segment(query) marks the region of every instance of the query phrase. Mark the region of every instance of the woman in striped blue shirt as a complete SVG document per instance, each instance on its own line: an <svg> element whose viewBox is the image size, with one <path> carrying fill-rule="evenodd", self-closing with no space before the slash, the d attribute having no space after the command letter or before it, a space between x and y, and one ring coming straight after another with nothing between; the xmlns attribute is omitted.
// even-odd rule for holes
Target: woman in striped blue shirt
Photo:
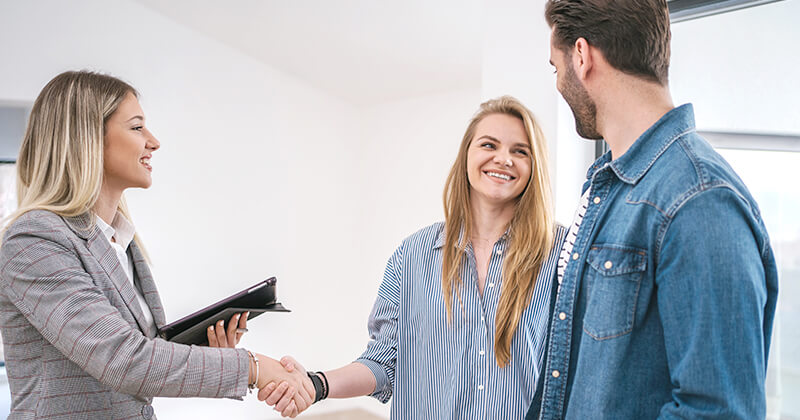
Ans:
<svg viewBox="0 0 800 420"><path fill-rule="evenodd" d="M426 227L405 239L389 260L368 325L371 338L364 353L355 362L332 371L309 373L317 391L315 400L370 395L385 403L392 398L392 419L522 419L531 403L543 358L557 255L566 230L554 223L545 139L531 112L516 99L506 96L483 103L466 130L455 162L446 181L444 193L445 222ZM287 416L298 414L283 384L265 388L258 396ZM303 368L288 356L283 361L287 369Z"/></svg>

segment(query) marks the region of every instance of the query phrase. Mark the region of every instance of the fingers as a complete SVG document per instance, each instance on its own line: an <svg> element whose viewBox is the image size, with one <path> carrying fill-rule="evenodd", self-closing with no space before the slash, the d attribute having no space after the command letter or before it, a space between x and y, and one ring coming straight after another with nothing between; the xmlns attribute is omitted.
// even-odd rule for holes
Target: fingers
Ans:
<svg viewBox="0 0 800 420"><path fill-rule="evenodd" d="M265 401L274 391L277 387L278 386L274 382L270 382L264 387L260 389L257 395L258 400L261 401Z"/></svg>
<svg viewBox="0 0 800 420"><path fill-rule="evenodd" d="M315 393L313 384L310 379L310 378L306 377L301 379L301 383L297 390L295 398L296 404L299 411L301 412L312 405L314 401Z"/></svg>
<svg viewBox="0 0 800 420"><path fill-rule="evenodd" d="M208 327L207 331L207 335L209 346L210 347L220 347L219 343L218 342L216 334L214 330L214 325L212 325Z"/></svg>
<svg viewBox="0 0 800 420"><path fill-rule="evenodd" d="M288 417L292 418L296 417L299 413L299 411L296 406L294 400L292 400L290 404L283 410L281 411L281 415L284 417Z"/></svg>
<svg viewBox="0 0 800 420"><path fill-rule="evenodd" d="M280 361L281 364L287 372L293 372L295 368L295 364L296 362L292 357L288 356L284 356Z"/></svg>
<svg viewBox="0 0 800 420"><path fill-rule="evenodd" d="M226 336L226 331L224 325L224 320L219 320L214 327L214 329L219 346L220 347L230 347Z"/></svg>
<svg viewBox="0 0 800 420"><path fill-rule="evenodd" d="M234 347L238 342L237 336L237 332L236 332L241 314L237 313L232 316L228 324L226 331L226 340L229 347Z"/></svg>
<svg viewBox="0 0 800 420"><path fill-rule="evenodd" d="M236 335L236 344L238 345L239 341L247 330L247 320L249 316L249 311L243 313L239 319L239 323Z"/></svg>
<svg viewBox="0 0 800 420"><path fill-rule="evenodd" d="M293 395L295 390L287 381L282 381L277 387L274 391L267 395L265 401L268 405L273 406L277 404L287 393Z"/></svg>
<svg viewBox="0 0 800 420"><path fill-rule="evenodd" d="M288 413L287 409L292 402L296 394L296 391L294 387L290 387L280 400L274 405L274 409L279 412L283 413L285 411Z"/></svg>

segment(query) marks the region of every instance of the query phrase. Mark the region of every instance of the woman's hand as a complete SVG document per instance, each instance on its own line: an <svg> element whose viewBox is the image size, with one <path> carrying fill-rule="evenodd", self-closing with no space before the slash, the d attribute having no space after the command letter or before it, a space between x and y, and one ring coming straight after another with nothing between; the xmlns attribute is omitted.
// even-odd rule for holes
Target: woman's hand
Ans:
<svg viewBox="0 0 800 420"><path fill-rule="evenodd" d="M221 320L215 325L210 326L207 330L207 334L209 347L234 348L239 342L245 331L247 331L247 320L249 312L234 314L229 321L227 328L225 328L224 321Z"/></svg>
<svg viewBox="0 0 800 420"><path fill-rule="evenodd" d="M294 417L312 405L314 400L315 392L314 387L304 368L292 358L285 356L279 363L273 359L269 359L272 380L259 389L258 399L271 405L285 417Z"/></svg>

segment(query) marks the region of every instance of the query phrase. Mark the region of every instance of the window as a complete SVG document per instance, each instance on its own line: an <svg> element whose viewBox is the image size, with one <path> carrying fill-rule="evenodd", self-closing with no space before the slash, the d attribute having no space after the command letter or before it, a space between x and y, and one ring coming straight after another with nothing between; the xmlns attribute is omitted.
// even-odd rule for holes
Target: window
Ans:
<svg viewBox="0 0 800 420"><path fill-rule="evenodd" d="M749 188L758 203L769 234L778 267L779 283L779 298L773 331L767 378L768 419L800 419L800 363L800 358L795 357L800 351L800 296L800 209L800 188L797 184L796 172L800 165L800 152L783 150L752 150L752 146L758 143L754 140L747 141L745 136L735 138L741 143L741 148L732 148L736 143L729 138L724 147L717 147L718 152L727 160ZM796 144L800 147L800 137L796 137ZM781 140L786 140L786 136L781 136Z"/></svg>

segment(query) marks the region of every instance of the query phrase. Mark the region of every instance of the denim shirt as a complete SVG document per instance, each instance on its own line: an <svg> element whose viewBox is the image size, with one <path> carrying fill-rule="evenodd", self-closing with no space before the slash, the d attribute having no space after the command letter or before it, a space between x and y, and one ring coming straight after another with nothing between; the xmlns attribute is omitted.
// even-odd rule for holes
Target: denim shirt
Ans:
<svg viewBox="0 0 800 420"><path fill-rule="evenodd" d="M765 375L778 286L776 266L767 233L753 197L725 160L696 132L691 104L672 109L639 138L624 155L611 162L610 152L598 159L588 172L584 190L589 189L589 204L552 311L550 335L541 406L532 406L526 418L557 419L756 419L765 417Z"/></svg>

